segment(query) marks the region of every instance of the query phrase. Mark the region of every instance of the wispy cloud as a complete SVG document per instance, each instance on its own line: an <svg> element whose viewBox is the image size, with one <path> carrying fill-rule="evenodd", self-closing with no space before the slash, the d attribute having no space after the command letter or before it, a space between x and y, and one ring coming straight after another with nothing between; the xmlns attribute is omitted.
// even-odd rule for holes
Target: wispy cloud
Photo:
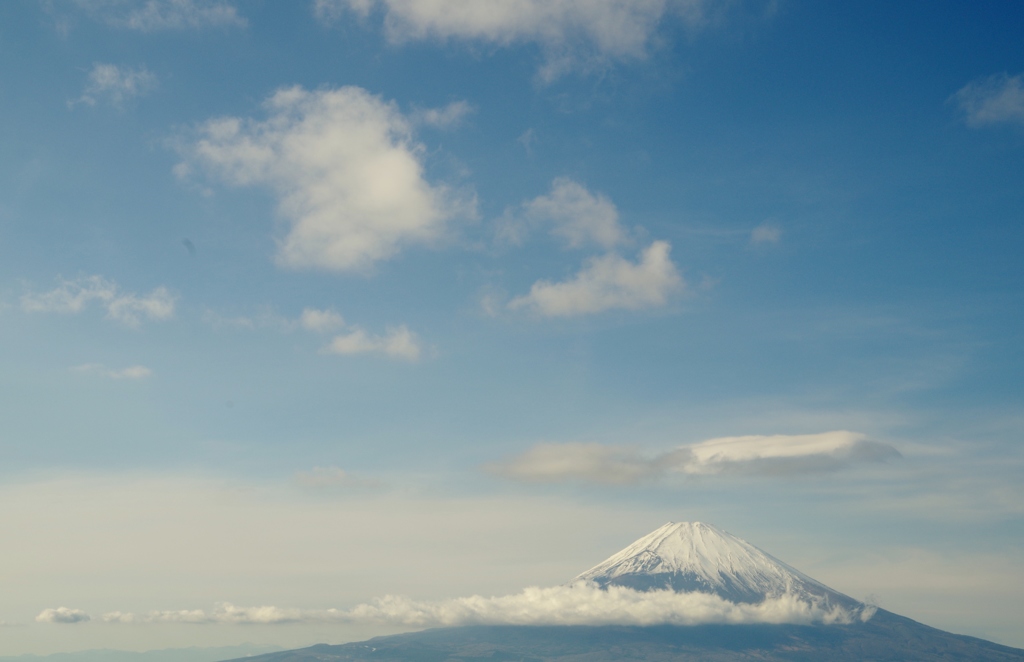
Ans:
<svg viewBox="0 0 1024 662"><path fill-rule="evenodd" d="M537 444L521 455L503 462L487 465L486 469L506 477L527 482L561 482L578 481L605 484L634 484L659 478L673 462L664 456L648 457L634 448L580 442L576 443L549 443Z"/></svg>
<svg viewBox="0 0 1024 662"><path fill-rule="evenodd" d="M571 0L490 0L484 3L473 0L314 0L314 14L325 23L335 22L348 11L365 19L378 8L383 12L385 30L390 40L397 43L415 40L465 40L504 46L520 43L537 43L544 53L545 62L539 74L542 80L551 81L570 71L584 71L619 61L640 60L647 58L654 35L664 18L671 15L693 29L707 23L707 4L701 0L593 0L586 2Z"/></svg>
<svg viewBox="0 0 1024 662"><path fill-rule="evenodd" d="M486 466L485 470L516 480L527 482L582 482L617 485L650 482L675 474L692 475L739 474L756 475L791 475L841 470L860 463L880 462L902 457L892 445L868 439L864 434L846 431L832 431L818 434L796 435L757 435L717 438L655 454L644 453L636 448L589 443L538 444L519 456Z"/></svg>
<svg viewBox="0 0 1024 662"><path fill-rule="evenodd" d="M323 333L332 331L345 327L345 321L343 317L335 311L328 309L323 310L307 308L302 311L299 321L300 325L306 330Z"/></svg>
<svg viewBox="0 0 1024 662"><path fill-rule="evenodd" d="M35 621L43 623L70 624L86 622L91 620L89 615L81 610L63 607L44 609L41 613L37 615Z"/></svg>
<svg viewBox="0 0 1024 662"><path fill-rule="evenodd" d="M234 4L225 0L146 0L139 2L120 0L76 0L76 4L111 26L145 32L206 28L211 27L246 27L247 21L239 13Z"/></svg>
<svg viewBox="0 0 1024 662"><path fill-rule="evenodd" d="M359 325L349 324L341 314L330 308L321 309L306 307L296 319L283 316L265 308L256 316L224 316L207 310L202 319L216 329L252 330L266 328L285 333L300 330L318 334L338 333L322 348L320 353L342 355L375 354L395 359L415 362L422 356L424 349L419 336L405 325L387 326L382 334L370 333Z"/></svg>
<svg viewBox="0 0 1024 662"><path fill-rule="evenodd" d="M308 91L298 86L278 91L264 103L270 117L264 121L231 117L210 120L199 128L199 139L180 148L187 164L178 172L188 172L192 163L236 186L263 186L278 196L278 212L290 223L290 230L280 243L276 262L289 268L315 268L342 271L365 271L378 262L392 257L405 246L429 244L443 235L453 218L475 216L475 199L455 196L443 186L435 186L425 181L422 160L423 148L413 139L411 122L394 105L357 87Z"/></svg>
<svg viewBox="0 0 1024 662"><path fill-rule="evenodd" d="M772 597L759 604L732 603L712 594L698 593L677 593L670 590L640 591L615 585L602 589L591 583L581 583L547 588L530 587L517 594L494 597L474 596L437 601L418 601L400 596L388 596L345 610L310 610L270 606L244 607L223 603L212 610L155 611L143 614L112 612L103 615L102 620L109 623L133 624L152 623L178 623L230 625L309 623L359 623L425 627L473 625L623 625L646 626L665 624L679 625L772 623L823 624L847 624L857 620L868 620L875 612L870 608L853 611L803 601L792 595Z"/></svg>
<svg viewBox="0 0 1024 662"><path fill-rule="evenodd" d="M750 243L754 245L772 244L776 244L780 241L782 232L779 226L770 222L766 222L759 225L752 230L750 234Z"/></svg>
<svg viewBox="0 0 1024 662"><path fill-rule="evenodd" d="M112 369L97 363L89 363L72 367L71 370L77 372L89 373L116 380L138 380L146 378L152 375L152 371L147 367L140 365L135 365L120 369Z"/></svg>
<svg viewBox="0 0 1024 662"><path fill-rule="evenodd" d="M70 107L79 104L94 106L103 101L116 108L121 108L129 100L145 95L157 87L157 77L144 66L136 67L120 67L113 64L95 63L89 73L86 86L82 94L77 100L68 103Z"/></svg>
<svg viewBox="0 0 1024 662"><path fill-rule="evenodd" d="M55 289L41 293L27 293L21 297L21 308L27 312L74 314L82 312L95 302L106 309L108 317L131 327L138 327L142 319L165 320L174 316L176 298L166 287L157 287L147 295L142 296L132 293L126 293L113 281L94 275L71 280L59 279L59 284Z"/></svg>
<svg viewBox="0 0 1024 662"><path fill-rule="evenodd" d="M973 127L1004 123L1017 124L1024 124L1024 73L1013 77L1004 73L973 81L956 92L953 97L964 113L967 124Z"/></svg>
<svg viewBox="0 0 1024 662"><path fill-rule="evenodd" d="M664 306L670 297L684 288L684 282L669 256L670 244L665 241L656 241L642 251L637 262L632 262L614 253L590 258L581 271L569 280L561 282L539 281L533 284L529 293L513 299L508 305L512 310L527 309L548 317L565 317L598 313L615 309L636 310Z"/></svg>
<svg viewBox="0 0 1024 662"><path fill-rule="evenodd" d="M430 126L442 129L454 128L462 123L463 119L475 110L467 101L461 100L450 103L446 106L439 108L420 109L413 112L410 118L413 124Z"/></svg>

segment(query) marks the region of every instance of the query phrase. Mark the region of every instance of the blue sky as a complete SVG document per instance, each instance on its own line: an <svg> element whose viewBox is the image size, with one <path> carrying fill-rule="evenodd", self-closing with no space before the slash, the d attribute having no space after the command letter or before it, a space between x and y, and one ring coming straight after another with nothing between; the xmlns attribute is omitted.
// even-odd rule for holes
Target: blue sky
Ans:
<svg viewBox="0 0 1024 662"><path fill-rule="evenodd" d="M114 624L103 613L211 609L218 603L342 609L388 593L436 600L560 583L668 520L709 520L840 590L935 626L1024 647L1021 367L1024 128L1024 55L1019 47L1020 9L1010 4L733 2L667 0L570 2L403 0L232 3L225 0L69 0L0 4L0 353L1 522L15 542L5 563L0 653L159 647L187 638L199 645L343 641L390 629L362 624ZM51 623L36 616L59 606L91 615L89 622Z"/></svg>

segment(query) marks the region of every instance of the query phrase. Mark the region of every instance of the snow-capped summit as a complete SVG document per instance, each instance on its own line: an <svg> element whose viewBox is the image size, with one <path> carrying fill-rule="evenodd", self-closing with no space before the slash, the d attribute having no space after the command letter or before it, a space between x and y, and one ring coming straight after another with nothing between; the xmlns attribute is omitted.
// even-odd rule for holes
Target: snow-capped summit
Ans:
<svg viewBox="0 0 1024 662"><path fill-rule="evenodd" d="M861 603L818 582L741 539L707 524L682 522L667 524L643 537L603 562L576 577L573 581L592 581L601 586L618 585L644 591L669 588L678 592L696 592L712 593L732 602L757 603L789 593L808 601L843 607L860 607Z"/></svg>

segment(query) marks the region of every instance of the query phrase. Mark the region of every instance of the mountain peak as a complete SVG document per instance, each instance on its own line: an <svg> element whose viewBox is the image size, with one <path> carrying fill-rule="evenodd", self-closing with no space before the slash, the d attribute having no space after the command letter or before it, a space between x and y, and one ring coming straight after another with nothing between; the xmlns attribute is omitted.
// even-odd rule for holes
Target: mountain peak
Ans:
<svg viewBox="0 0 1024 662"><path fill-rule="evenodd" d="M849 607L860 606L859 602L820 583L745 541L713 526L699 522L669 522L636 541L608 559L576 577L573 581L592 581L603 587L610 585L624 586L639 590L671 589L678 592L700 592L714 594L732 602L757 603L769 598L791 593L809 601Z"/></svg>

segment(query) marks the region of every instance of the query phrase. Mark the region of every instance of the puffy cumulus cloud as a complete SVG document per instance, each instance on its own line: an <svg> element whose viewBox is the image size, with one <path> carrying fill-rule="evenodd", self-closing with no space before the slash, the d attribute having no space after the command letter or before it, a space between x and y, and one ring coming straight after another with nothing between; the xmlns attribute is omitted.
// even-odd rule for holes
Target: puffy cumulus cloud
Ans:
<svg viewBox="0 0 1024 662"><path fill-rule="evenodd" d="M750 243L755 245L770 244L777 244L781 238L781 229L777 224L766 222L759 225L752 230L750 236Z"/></svg>
<svg viewBox="0 0 1024 662"><path fill-rule="evenodd" d="M967 124L974 127L1003 123L1024 124L1024 74L1011 77L1004 73L971 82L959 90L953 97L964 113Z"/></svg>
<svg viewBox="0 0 1024 662"><path fill-rule="evenodd" d="M683 289L684 282L669 256L670 244L665 241L655 241L643 250L637 262L632 262L613 253L588 259L582 270L568 281L554 283L544 280L534 283L529 294L515 298L507 305L512 309L528 309L544 316L563 317L597 313L613 309L637 310L665 305L673 294Z"/></svg>
<svg viewBox="0 0 1024 662"><path fill-rule="evenodd" d="M592 0L585 2L574 0L452 0L315 0L314 13L324 22L336 22L347 10L366 18L378 7L383 13L385 29L389 39L396 43L413 40L434 39L443 41L452 39L467 40L506 46L517 43L538 43L545 54L546 62L540 73L542 79L550 81L572 69L585 69L615 61L645 59L657 28L666 15L676 16L693 28L706 22L705 2L701 0Z"/></svg>
<svg viewBox="0 0 1024 662"><path fill-rule="evenodd" d="M36 616L35 621L43 623L70 624L91 621L89 614L81 610L63 607L45 609Z"/></svg>
<svg viewBox="0 0 1024 662"><path fill-rule="evenodd" d="M141 2L130 0L75 0L75 5L111 26L145 32L169 30L196 29L210 27L245 27L248 23L233 4L224 0L145 0Z"/></svg>
<svg viewBox="0 0 1024 662"><path fill-rule="evenodd" d="M71 371L95 374L107 378L119 380L125 379L130 380L139 380L151 376L152 372L147 366L137 365L131 366L121 369L112 369L100 364L92 363L72 367Z"/></svg>
<svg viewBox="0 0 1024 662"><path fill-rule="evenodd" d="M377 335L371 334L358 327L353 327L351 331L335 336L327 346L322 349L324 353L345 355L368 354L380 354L393 358L416 362L421 357L422 349L418 336L404 325L396 327L388 327L384 335Z"/></svg>
<svg viewBox="0 0 1024 662"><path fill-rule="evenodd" d="M158 287L145 296L123 292L115 282L95 275L71 280L60 279L59 284L55 289L42 293L26 293L21 299L21 308L27 312L41 312L71 314L80 313L95 302L106 309L108 317L131 327L137 327L143 319L164 320L173 317L176 299L166 287Z"/></svg>
<svg viewBox="0 0 1024 662"><path fill-rule="evenodd" d="M210 120L199 128L200 138L180 149L186 160L178 173L191 171L190 163L200 166L234 186L265 186L277 194L279 212L290 224L289 232L279 243L277 260L280 265L293 268L316 268L341 271L365 270L411 244L427 244L438 239L453 218L475 216L475 200L454 197L446 188L429 184L424 177L421 146L413 139L411 123L394 105L356 86L310 91L295 87L277 91L264 103L269 117L263 121L230 117Z"/></svg>
<svg viewBox="0 0 1024 662"><path fill-rule="evenodd" d="M388 596L345 610L307 610L267 606L246 608L224 603L209 612L200 610L162 611L139 615L119 612L104 614L103 620L114 623L280 624L302 622L365 623L420 627L475 625L618 625L650 626L664 624L680 625L769 623L773 624L850 623L857 619L867 620L875 613L871 608L855 611L803 601L791 594L770 598L759 604L739 604L705 593L677 593L669 590L641 591L615 585L602 589L593 583L582 583L546 588L531 587L517 594L495 597L472 596L440 601L418 601L400 596Z"/></svg>
<svg viewBox="0 0 1024 662"><path fill-rule="evenodd" d="M531 228L542 225L548 225L552 234L563 239L569 248L579 248L595 244L606 249L611 249L627 240L626 232L619 222L619 214L615 205L603 194L595 194L574 180L567 178L558 178L553 181L551 192L523 203L521 213L507 212L499 230L499 237L519 245Z"/></svg>
<svg viewBox="0 0 1024 662"><path fill-rule="evenodd" d="M69 102L69 107L79 103L94 106L99 102L105 100L112 106L120 108L129 100L146 94L156 88L158 83L156 76L144 66L136 67L120 67L113 64L95 63L89 73L86 86L81 97L75 101Z"/></svg>
<svg viewBox="0 0 1024 662"><path fill-rule="evenodd" d="M868 439L864 434L846 431L832 431L818 434L796 435L757 435L717 438L655 454L645 454L636 449L592 443L538 444L519 456L484 466L485 470L515 480L526 482L581 482L624 485L655 481L671 475L703 475L726 474L781 475L835 471L860 463L881 462L902 456L892 445Z"/></svg>

